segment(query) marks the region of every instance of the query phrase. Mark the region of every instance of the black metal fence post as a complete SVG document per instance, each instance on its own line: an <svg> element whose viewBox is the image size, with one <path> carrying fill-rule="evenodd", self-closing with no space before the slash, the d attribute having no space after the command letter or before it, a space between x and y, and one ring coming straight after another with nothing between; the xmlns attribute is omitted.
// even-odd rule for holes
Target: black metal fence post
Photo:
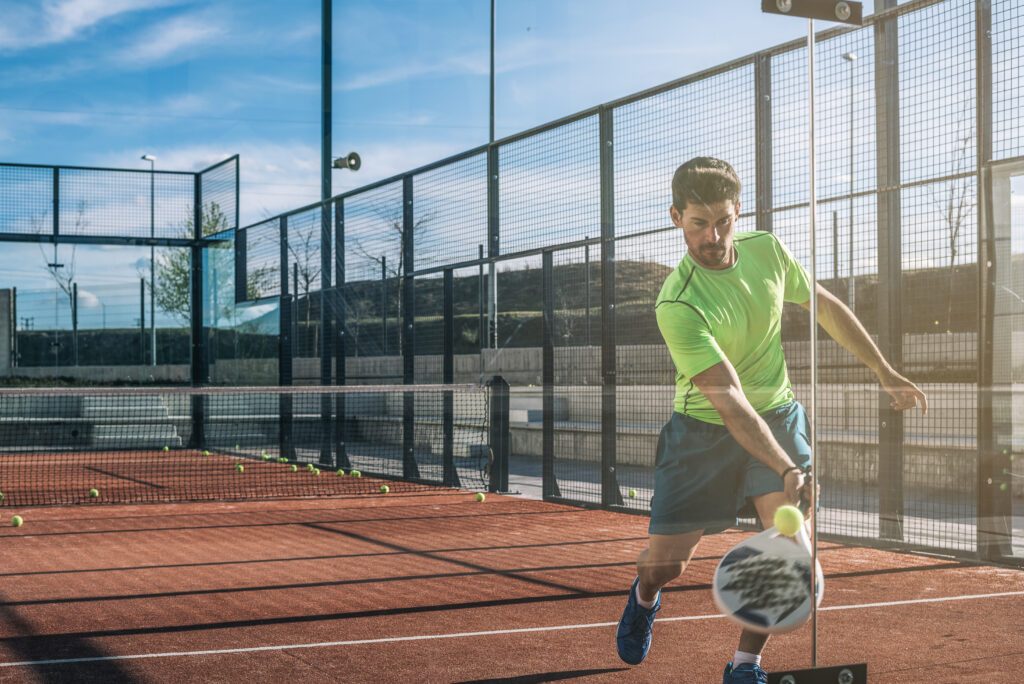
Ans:
<svg viewBox="0 0 1024 684"><path fill-rule="evenodd" d="M293 355L294 341L292 336L294 314L292 297L289 290L288 253L288 216L283 216L280 220L280 308L279 363L279 386L289 386L293 385ZM280 456L293 461L295 455L293 444L293 397L289 394L281 394L279 398L280 416L279 444Z"/></svg>
<svg viewBox="0 0 1024 684"><path fill-rule="evenodd" d="M443 299L443 357L442 380L443 384L451 384L454 380L454 279L453 270L449 268L444 270ZM446 390L443 394L442 421L443 441L443 481L446 486L457 488L461 486L454 460L454 419L455 409L453 392Z"/></svg>
<svg viewBox="0 0 1024 684"><path fill-rule="evenodd" d="M403 383L409 385L415 384L415 333L414 280L412 276L414 269L414 232L413 177L407 174L403 179L403 221L402 244L403 255L402 292L402 329ZM415 455L415 392L403 392L403 476L407 479L418 479L420 475Z"/></svg>
<svg viewBox="0 0 1024 684"><path fill-rule="evenodd" d="M343 387L347 381L346 371L347 329L346 303L344 286L346 281L345 249L344 199L336 201L334 210L335 250L335 286L332 299L333 305L332 309L336 319L334 329L337 335L336 343L334 347L335 357L335 383ZM347 454L347 444L346 400L344 394L339 393L335 399L335 447L336 467L351 470L351 464Z"/></svg>
<svg viewBox="0 0 1024 684"><path fill-rule="evenodd" d="M615 219L614 196L614 145L613 110L603 106L599 113L601 251L601 304L601 373L602 381L601 460L602 506L621 506L623 502L616 473L617 457L617 379L615 301Z"/></svg>
<svg viewBox="0 0 1024 684"><path fill-rule="evenodd" d="M562 497L554 471L554 299L553 251L545 250L542 257L543 301L542 383L542 496L545 500Z"/></svg>
<svg viewBox="0 0 1024 684"><path fill-rule="evenodd" d="M209 382L209 370L206 329L204 323L203 284L204 280L203 257L203 249L198 243L191 246L191 290L190 294L191 336L191 385L197 388ZM197 449L205 447L205 396L195 395L191 397L192 419L192 430L190 446ZM194 177L193 198L193 239L199 241L203 236L203 224L202 175L197 173Z"/></svg>
<svg viewBox="0 0 1024 684"><path fill-rule="evenodd" d="M488 492L508 492L509 461L511 440L509 416L510 406L510 386L501 376L494 376L489 382L490 402L489 421L490 429L489 440L492 456Z"/></svg>
<svg viewBox="0 0 1024 684"><path fill-rule="evenodd" d="M877 198L879 271L878 284L879 348L895 368L902 369L902 268L900 169L900 133L898 43L898 18L893 18L875 23L876 126L878 133L877 183L879 190ZM904 427L902 414L890 408L891 397L879 389L879 445L878 468L879 506L879 534L882 539L902 540L904 511L903 472L904 451L903 446Z"/></svg>

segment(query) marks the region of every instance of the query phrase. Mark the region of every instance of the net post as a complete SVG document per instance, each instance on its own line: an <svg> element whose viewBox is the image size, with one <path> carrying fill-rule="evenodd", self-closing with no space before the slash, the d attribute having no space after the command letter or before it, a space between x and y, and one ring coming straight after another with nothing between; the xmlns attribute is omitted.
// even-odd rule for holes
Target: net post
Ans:
<svg viewBox="0 0 1024 684"><path fill-rule="evenodd" d="M510 425L509 421L510 399L510 387L503 377L495 375L488 383L490 394L489 429L489 442L493 459L491 465L488 492L508 492L509 457L510 445Z"/></svg>
<svg viewBox="0 0 1024 684"><path fill-rule="evenodd" d="M554 299L553 251L545 250L542 257L543 303L542 381L542 496L545 500L561 496L554 472Z"/></svg>
<svg viewBox="0 0 1024 684"><path fill-rule="evenodd" d="M442 384L450 384L454 382L454 278L452 268L444 269L443 291L444 306L443 339L443 363ZM443 481L446 486L460 488L461 484L454 461L454 393L447 389L443 394L442 402L443 458Z"/></svg>

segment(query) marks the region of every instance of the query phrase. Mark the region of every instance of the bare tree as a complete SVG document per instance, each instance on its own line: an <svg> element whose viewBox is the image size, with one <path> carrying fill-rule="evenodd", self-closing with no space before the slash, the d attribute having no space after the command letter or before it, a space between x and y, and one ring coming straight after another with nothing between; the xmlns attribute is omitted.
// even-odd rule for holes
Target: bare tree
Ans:
<svg viewBox="0 0 1024 684"><path fill-rule="evenodd" d="M295 297L303 296L305 300L305 324L307 332L311 325L311 292L314 284L319 282L321 275L321 225L319 220L312 224L299 227L295 230L289 229L287 244L288 250L298 281L295 285ZM313 330L313 350L318 349L318 328Z"/></svg>
<svg viewBox="0 0 1024 684"><path fill-rule="evenodd" d="M952 330L953 296L957 269L956 262L959 251L959 243L961 236L961 229L975 208L969 176L959 176L968 171L971 165L970 151L973 132L971 126L961 126L957 129L963 132L956 140L954 167L954 175L958 176L938 190L931 191L933 202L941 214L949 249L949 265L950 275L948 279L946 329Z"/></svg>
<svg viewBox="0 0 1024 684"><path fill-rule="evenodd" d="M373 211L384 226L384 242L394 241L397 246L398 259L392 259L390 264L385 261L386 255L371 251L360 238L346 235L346 249L384 268L385 274L394 284L394 296L398 306L397 318L401 321L403 314L402 290L404 283L404 250L402 246L404 231L404 211L402 206L380 202L373 207ZM413 238L428 228L434 217L430 214L425 214L415 219L412 228ZM381 312L382 318L387 312Z"/></svg>
<svg viewBox="0 0 1024 684"><path fill-rule="evenodd" d="M73 316L74 304L74 285L76 270L76 244L70 244L70 258L65 258L64 264L58 260L58 245L55 241L53 248L53 260L49 260L43 243L39 243L39 249L46 265L46 270L56 285L68 298L69 311ZM87 204L85 200L79 200L75 215L75 234L81 234L88 225L85 214ZM36 232L41 235L44 231L38 221L34 219L33 224ZM55 330L58 323L55 321Z"/></svg>

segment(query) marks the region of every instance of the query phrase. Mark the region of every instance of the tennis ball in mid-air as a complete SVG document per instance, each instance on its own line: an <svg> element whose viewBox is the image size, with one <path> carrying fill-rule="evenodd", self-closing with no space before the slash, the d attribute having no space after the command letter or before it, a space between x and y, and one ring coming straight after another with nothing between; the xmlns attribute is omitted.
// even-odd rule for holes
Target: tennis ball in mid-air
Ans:
<svg viewBox="0 0 1024 684"><path fill-rule="evenodd" d="M637 494L636 490L631 488L630 490L629 488L628 494L629 498L636 498Z"/></svg>
<svg viewBox="0 0 1024 684"><path fill-rule="evenodd" d="M801 511L797 507L790 505L785 505L778 508L775 513L773 522L776 529L782 534L788 536L794 536L804 524L804 517Z"/></svg>
<svg viewBox="0 0 1024 684"><path fill-rule="evenodd" d="M475 498L477 502L481 502L485 501L485 494L481 492L478 492L475 497Z"/></svg>
<svg viewBox="0 0 1024 684"><path fill-rule="evenodd" d="M244 472L244 465L240 463L235 465L235 469L239 472Z"/></svg>
<svg viewBox="0 0 1024 684"><path fill-rule="evenodd" d="M21 516L16 515L12 517L11 522L12 526L19 527L23 524L23 520Z"/></svg>
<svg viewBox="0 0 1024 684"><path fill-rule="evenodd" d="M387 484L380 486L380 491L383 493L388 493L390 490Z"/></svg>
<svg viewBox="0 0 1024 684"><path fill-rule="evenodd" d="M353 470L348 473L353 477L357 477L355 478L361 477L361 472L357 470Z"/></svg>
<svg viewBox="0 0 1024 684"><path fill-rule="evenodd" d="M290 469L292 472L296 472L298 470L297 465L293 464L292 464L290 468Z"/></svg>
<svg viewBox="0 0 1024 684"><path fill-rule="evenodd" d="M92 498L98 498L99 496L99 492L97 489L93 488L89 490L89 496Z"/></svg>

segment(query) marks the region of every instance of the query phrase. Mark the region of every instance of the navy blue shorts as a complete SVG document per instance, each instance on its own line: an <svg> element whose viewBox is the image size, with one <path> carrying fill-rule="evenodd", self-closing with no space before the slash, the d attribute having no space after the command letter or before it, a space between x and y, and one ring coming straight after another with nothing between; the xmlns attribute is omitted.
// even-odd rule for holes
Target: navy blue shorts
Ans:
<svg viewBox="0 0 1024 684"><path fill-rule="evenodd" d="M735 526L739 517L757 517L751 498L784 489L782 478L750 454L735 440L724 426L708 423L674 412L672 417L662 430L658 441L649 533L663 535L680 534L703 529L706 534L713 534ZM798 467L809 465L811 457L808 422L804 408L798 402L792 402L762 415L780 445Z"/></svg>

